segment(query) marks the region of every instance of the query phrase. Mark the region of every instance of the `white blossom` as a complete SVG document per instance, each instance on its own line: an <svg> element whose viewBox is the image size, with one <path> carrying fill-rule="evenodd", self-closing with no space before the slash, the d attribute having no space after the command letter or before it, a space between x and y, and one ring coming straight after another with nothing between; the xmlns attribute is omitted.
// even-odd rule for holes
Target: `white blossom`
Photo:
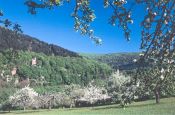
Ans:
<svg viewBox="0 0 175 115"><path fill-rule="evenodd" d="M167 19L166 21L165 19L164 24L166 24L167 26L168 22Z"/></svg>
<svg viewBox="0 0 175 115"><path fill-rule="evenodd" d="M29 87L24 87L26 88L23 88L19 90L12 96L10 96L9 101L11 102L12 106L27 107L32 105L35 100L33 99L38 96L38 92L37 94L33 89Z"/></svg>
<svg viewBox="0 0 175 115"><path fill-rule="evenodd" d="M152 14L155 16L158 14L155 12Z"/></svg>
<svg viewBox="0 0 175 115"><path fill-rule="evenodd" d="M162 73L165 71L163 67L161 70L161 74Z"/></svg>
<svg viewBox="0 0 175 115"><path fill-rule="evenodd" d="M84 96L83 96L79 99L77 100L82 101L86 101L90 103L91 104L93 104L97 102L98 101L107 99L112 98L106 93L104 94L103 92L105 89L94 86L93 86L91 83L88 87L84 88L84 92L85 92Z"/></svg>
<svg viewBox="0 0 175 115"><path fill-rule="evenodd" d="M142 53L140 53L139 56L144 56L144 54Z"/></svg>
<svg viewBox="0 0 175 115"><path fill-rule="evenodd" d="M162 75L160 77L162 81L164 78L164 76Z"/></svg>
<svg viewBox="0 0 175 115"><path fill-rule="evenodd" d="M166 17L167 15L166 11L163 16Z"/></svg>
<svg viewBox="0 0 175 115"><path fill-rule="evenodd" d="M134 59L133 62L137 62L137 59Z"/></svg>

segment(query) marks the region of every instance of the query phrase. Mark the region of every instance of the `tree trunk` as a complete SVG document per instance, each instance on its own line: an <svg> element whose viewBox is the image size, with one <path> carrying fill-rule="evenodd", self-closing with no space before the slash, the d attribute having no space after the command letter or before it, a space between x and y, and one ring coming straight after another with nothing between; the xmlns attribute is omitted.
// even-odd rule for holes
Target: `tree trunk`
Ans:
<svg viewBox="0 0 175 115"><path fill-rule="evenodd" d="M51 105L52 107L51 99L49 102L49 110L53 109L52 108Z"/></svg>
<svg viewBox="0 0 175 115"><path fill-rule="evenodd" d="M11 111L12 105L10 104L9 103L8 108L9 114Z"/></svg>
<svg viewBox="0 0 175 115"><path fill-rule="evenodd" d="M9 114L11 111L10 107L8 110Z"/></svg>
<svg viewBox="0 0 175 115"><path fill-rule="evenodd" d="M23 108L24 112L26 109L25 105Z"/></svg>
<svg viewBox="0 0 175 115"><path fill-rule="evenodd" d="M154 94L155 92L155 97L157 105L159 102L160 104L160 93L158 89L156 87Z"/></svg>
<svg viewBox="0 0 175 115"><path fill-rule="evenodd" d="M51 110L52 109L50 105L49 106L49 110Z"/></svg>

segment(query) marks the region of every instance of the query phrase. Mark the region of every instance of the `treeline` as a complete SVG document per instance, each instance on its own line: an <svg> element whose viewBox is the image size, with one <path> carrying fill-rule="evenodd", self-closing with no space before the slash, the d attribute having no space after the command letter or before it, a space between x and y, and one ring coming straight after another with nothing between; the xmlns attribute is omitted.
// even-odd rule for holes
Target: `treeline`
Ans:
<svg viewBox="0 0 175 115"><path fill-rule="evenodd" d="M31 51L39 53L43 53L47 55L65 56L75 57L79 57L79 55L77 53L70 51L58 46L51 44L46 43L35 38L31 37L27 35L22 34L18 34L8 29L1 27L0 28L0 50L1 52L5 50L10 49L10 48L16 50Z"/></svg>
<svg viewBox="0 0 175 115"><path fill-rule="evenodd" d="M139 53L112 53L110 54L98 54L100 55L94 54L95 55L91 54L81 54L81 55L90 59L93 59L100 62L105 63L109 65L114 69L127 70L133 69L137 67L138 66L134 64L134 60L138 60L139 58Z"/></svg>

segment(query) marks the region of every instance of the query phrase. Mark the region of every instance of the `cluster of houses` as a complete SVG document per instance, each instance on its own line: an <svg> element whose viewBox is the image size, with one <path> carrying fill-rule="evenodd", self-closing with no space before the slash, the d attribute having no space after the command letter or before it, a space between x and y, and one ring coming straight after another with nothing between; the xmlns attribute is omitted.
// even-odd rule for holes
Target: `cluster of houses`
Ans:
<svg viewBox="0 0 175 115"><path fill-rule="evenodd" d="M15 85L16 85L20 83L21 83L22 87L26 87L24 86L29 85L30 81L28 77L25 79L21 79L18 77L17 76L18 67L13 67L10 71L8 75L7 73L6 75L5 70L1 70L0 76L0 80L2 80L6 82L7 83L11 82L12 80ZM35 56L34 58L32 58L31 62L31 66L36 66L37 64L37 60Z"/></svg>

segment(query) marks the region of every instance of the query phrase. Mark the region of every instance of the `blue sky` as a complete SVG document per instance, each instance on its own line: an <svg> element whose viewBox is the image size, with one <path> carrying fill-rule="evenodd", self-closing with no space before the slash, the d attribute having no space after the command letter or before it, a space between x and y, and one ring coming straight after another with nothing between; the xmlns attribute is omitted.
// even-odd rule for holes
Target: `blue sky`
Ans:
<svg viewBox="0 0 175 115"><path fill-rule="evenodd" d="M4 18L8 18L14 22L16 22L20 24L24 33L37 38L43 41L54 44L58 45L65 48L76 52L93 53L105 53L128 52L137 52L141 50L139 50L140 42L140 27L138 22L142 19L143 19L142 13L139 7L136 7L134 11L135 11L134 16L134 23L131 27L132 31L131 37L131 41L127 42L123 35L122 31L118 28L112 26L108 24L108 19L112 13L112 10L108 9L104 9L103 4L103 0L92 0L95 2L91 5L95 11L96 17L97 17L93 23L92 22L92 27L95 31L95 35L101 37L104 43L100 46L98 46L91 40L87 37L86 36L82 36L78 33L74 31L73 27L74 23L72 17L69 15L72 13L73 9L73 4L66 4L57 8L53 10L38 10L40 11L36 15L32 15L28 13L27 12L27 7L23 5L23 4L25 0L0 0L0 9L2 9L3 10L5 15Z"/></svg>

